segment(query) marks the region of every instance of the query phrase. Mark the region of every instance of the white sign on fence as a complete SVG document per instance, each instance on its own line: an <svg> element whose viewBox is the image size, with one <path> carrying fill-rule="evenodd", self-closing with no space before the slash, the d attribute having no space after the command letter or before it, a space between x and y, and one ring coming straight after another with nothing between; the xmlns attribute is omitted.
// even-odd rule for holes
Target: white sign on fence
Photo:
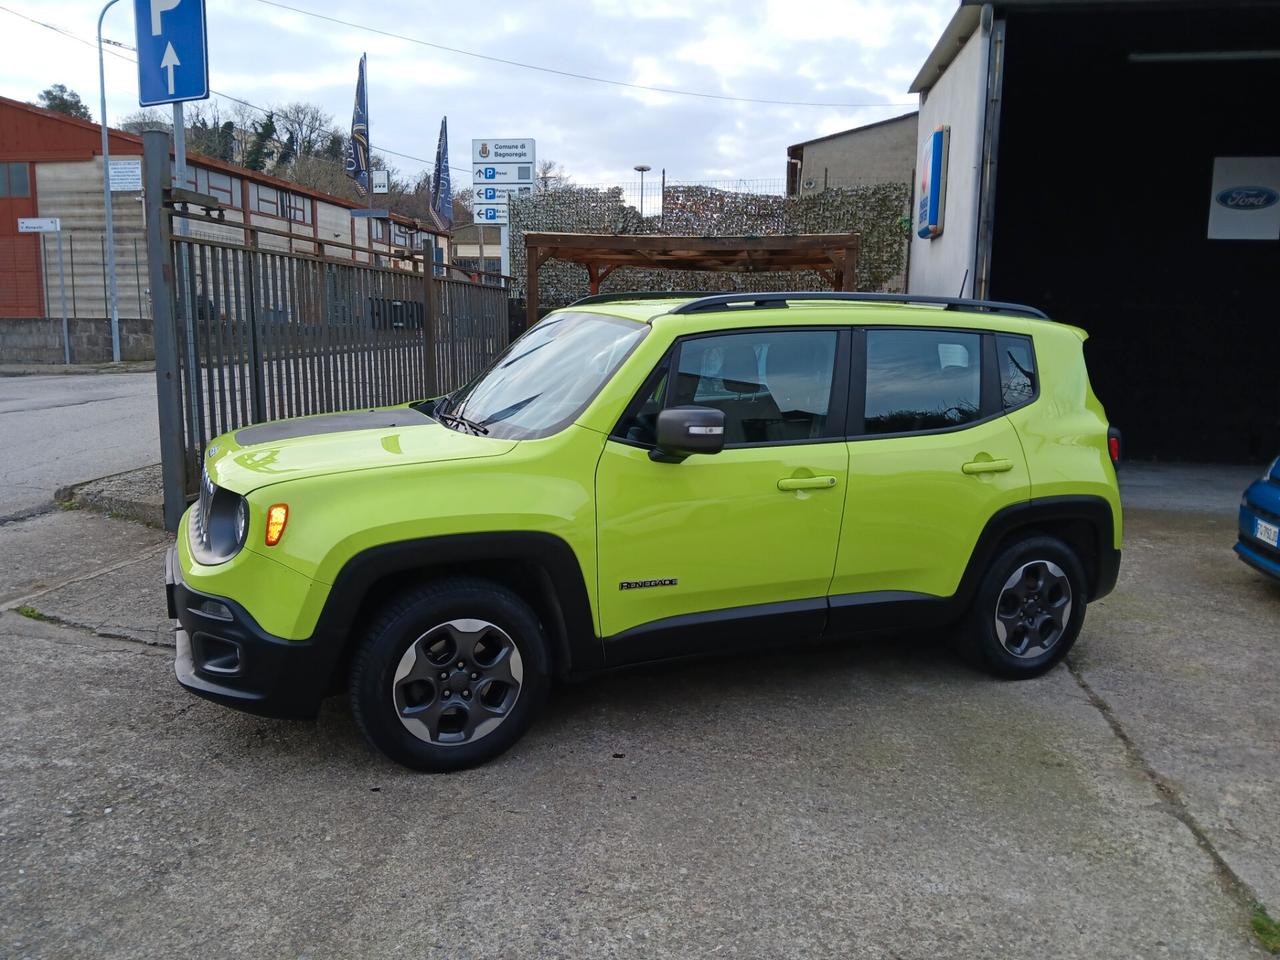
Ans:
<svg viewBox="0 0 1280 960"><path fill-rule="evenodd" d="M504 138L500 139L478 139L472 141L473 153L473 165L485 163L512 163L516 162L534 164L536 157L536 142L529 138Z"/></svg>
<svg viewBox="0 0 1280 960"><path fill-rule="evenodd" d="M60 233L60 218L46 217L48 218L18 218L17 224L19 233Z"/></svg>
<svg viewBox="0 0 1280 960"><path fill-rule="evenodd" d="M109 158L109 170L112 192L137 192L143 190L142 177L142 162L140 157Z"/></svg>

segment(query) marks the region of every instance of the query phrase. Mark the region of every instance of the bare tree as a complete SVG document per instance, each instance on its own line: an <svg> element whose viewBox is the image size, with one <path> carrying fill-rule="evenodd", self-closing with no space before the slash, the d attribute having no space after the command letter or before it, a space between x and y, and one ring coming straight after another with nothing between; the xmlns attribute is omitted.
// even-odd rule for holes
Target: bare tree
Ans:
<svg viewBox="0 0 1280 960"><path fill-rule="evenodd" d="M565 189L572 186L572 180L561 163L551 159L544 159L537 164L536 181L540 191Z"/></svg>
<svg viewBox="0 0 1280 960"><path fill-rule="evenodd" d="M334 118L319 106L302 101L295 101L273 108L273 114L278 134L285 141L292 135L296 155L300 157L313 155L322 151L329 143L330 135L334 128Z"/></svg>
<svg viewBox="0 0 1280 960"><path fill-rule="evenodd" d="M165 132L170 132L172 128L171 118L162 111L156 108L146 108L121 117L117 123L119 129L138 135L150 130L157 130Z"/></svg>

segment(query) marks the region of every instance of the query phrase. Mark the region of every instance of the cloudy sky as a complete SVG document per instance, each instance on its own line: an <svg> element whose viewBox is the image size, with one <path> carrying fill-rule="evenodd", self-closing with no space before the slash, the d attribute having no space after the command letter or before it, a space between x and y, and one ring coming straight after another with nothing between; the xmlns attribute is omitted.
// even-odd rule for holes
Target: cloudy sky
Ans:
<svg viewBox="0 0 1280 960"><path fill-rule="evenodd" d="M915 107L907 88L959 0L682 0L608 0L511 4L346 3L330 0L258 0L207 0L212 89L263 106L302 98L319 104L348 125L359 53L368 52L373 148L397 151L387 160L405 173L417 173L434 154L440 116L448 114L455 185L465 182L472 137L534 137L540 159L557 159L579 183L632 182L634 164L645 163L674 180L782 179L787 144L907 112ZM98 115L97 61L93 44L99 0L0 0L0 94L31 101L48 85L59 81L76 90ZM117 48L105 60L110 120L136 110L137 77L131 51ZM415 41L623 83L741 99L712 99L578 79L434 48ZM104 36L133 47L133 2L123 0L107 13ZM312 13L358 23L377 32L326 21ZM820 106L761 103L749 100L791 101Z"/></svg>

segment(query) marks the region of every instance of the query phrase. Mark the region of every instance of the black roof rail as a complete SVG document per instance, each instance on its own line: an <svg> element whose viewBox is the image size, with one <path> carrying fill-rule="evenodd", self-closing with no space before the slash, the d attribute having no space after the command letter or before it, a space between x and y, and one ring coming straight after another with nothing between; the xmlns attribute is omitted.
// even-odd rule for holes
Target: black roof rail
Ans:
<svg viewBox="0 0 1280 960"><path fill-rule="evenodd" d="M620 291L622 292L605 293L586 296L568 305L569 307L625 301L657 299L695 299L706 296L706 291Z"/></svg>
<svg viewBox="0 0 1280 960"><path fill-rule="evenodd" d="M938 305L948 310L964 310L1014 315L1049 320L1049 316L1037 308L1021 304L985 300L904 294L840 292L767 292L763 293L739 293L705 296L680 305L671 310L671 314L688 314L720 310L732 310L766 308L786 308L789 301L827 301Z"/></svg>

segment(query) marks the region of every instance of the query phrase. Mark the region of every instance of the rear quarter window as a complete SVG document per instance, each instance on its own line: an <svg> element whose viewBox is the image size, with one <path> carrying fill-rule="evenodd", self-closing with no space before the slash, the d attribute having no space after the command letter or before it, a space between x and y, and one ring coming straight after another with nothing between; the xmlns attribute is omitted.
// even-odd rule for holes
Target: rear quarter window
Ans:
<svg viewBox="0 0 1280 960"><path fill-rule="evenodd" d="M1006 411L1022 406L1034 400L1038 392L1038 377L1036 369L1034 352L1030 338L1018 336L1001 334L996 337L997 355L1002 403Z"/></svg>

